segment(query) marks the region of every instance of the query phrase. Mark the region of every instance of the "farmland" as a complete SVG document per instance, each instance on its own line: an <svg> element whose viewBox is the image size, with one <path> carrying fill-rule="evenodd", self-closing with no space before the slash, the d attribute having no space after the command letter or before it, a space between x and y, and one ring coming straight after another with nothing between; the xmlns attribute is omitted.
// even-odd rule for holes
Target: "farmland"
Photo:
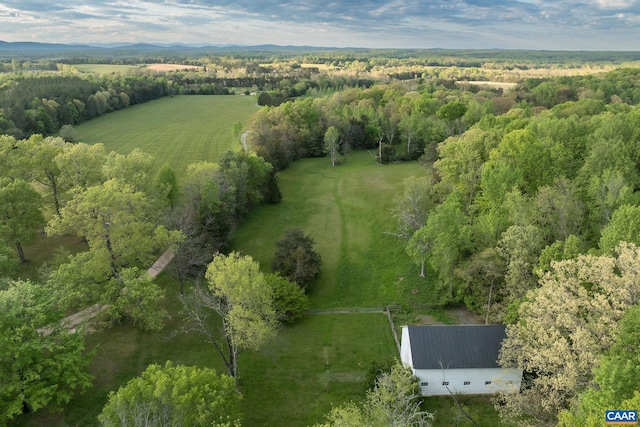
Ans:
<svg viewBox="0 0 640 427"><path fill-rule="evenodd" d="M179 175L183 173L189 164L201 161L215 161L221 153L230 150L240 150L239 140L234 140L231 130L234 122L245 122L258 108L255 104L255 97L243 96L176 96L161 99L109 114L77 126L78 140L87 143L103 143L108 150L126 154L136 148L153 156L158 164L169 163Z"/></svg>
<svg viewBox="0 0 640 427"><path fill-rule="evenodd" d="M394 302L410 303L428 297L426 281L419 279L416 267L402 255L402 242L384 232L394 227L390 203L405 177L421 173L422 167L415 162L380 167L367 151L352 153L343 166L333 167L328 159L303 159L279 175L284 200L277 205L259 207L237 231L234 248L255 258L268 272L274 243L287 226L299 226L314 237L323 260L321 275L311 290L312 307L316 309L343 307L378 307ZM240 357L240 386L244 396L245 425L273 425L304 426L319 422L332 407L350 400L359 401L364 395L363 380L370 362L397 355L387 319L383 314L317 314L306 316L300 323L280 329L277 339L259 353L245 352ZM166 305L171 318L160 332L142 332L131 325L118 326L88 335L88 346L97 352L90 369L95 386L72 401L63 415L41 413L26 419L24 425L89 425L105 403L107 394L138 374L149 364L171 360L178 363L212 367L223 373L225 368L210 346L197 334L175 334L181 327L181 305L178 299L176 279L168 271L158 278L167 295ZM171 112L176 100L185 110L190 101L200 106L201 97L178 97L130 109L139 119L154 117L164 108ZM126 114L105 115L102 125L122 130L129 119ZM191 140L184 138L170 148L177 153L191 149ZM150 126L146 136L150 141L162 137L162 126ZM118 145L118 140L107 143L107 147L125 152L135 147L134 143ZM410 291L417 286L426 291L416 296ZM215 101L245 99L238 97L220 97ZM171 159L170 154L157 154L158 160ZM211 147L211 161L221 148Z"/></svg>
<svg viewBox="0 0 640 427"><path fill-rule="evenodd" d="M338 86L334 95L308 99L293 94L329 94L335 86L288 84L292 91L272 90L273 95L286 95L258 113L255 96L168 96L177 93L219 93L203 80L196 92L180 92L156 75L153 85L142 76L135 97L150 93L144 88L155 88L160 99L144 96L119 110L109 100L127 100L127 92L101 91L87 97L86 108L106 107L102 115L75 127L78 142L103 143L108 150L125 154L137 149L153 157L156 167L167 163L175 169L187 209L182 210L180 196L164 201L159 197L148 224L178 227L169 214L183 215L208 243L194 245L192 255L235 250L258 261L263 272L270 272L276 243L290 227L298 227L311 236L322 259L319 276L306 288L311 310L295 324L280 327L277 336L256 352L245 350L239 357L238 388L243 395L245 425L314 425L332 408L364 397L364 381L370 364L398 354L382 307L393 305L396 332L401 324L434 323L508 322L507 314L530 315L520 301L521 295L539 295L538 289L552 282L538 280L539 274L588 250L608 251L621 237L612 232L621 215L632 213L637 181L635 165L615 172L630 183L611 206L601 203L594 178L615 184L602 170L608 166L609 136L617 135L624 146L613 153L618 158L630 158L627 145L637 141L638 71L622 70L592 77L560 78L514 84L499 80L444 81L413 75L413 81L361 87ZM191 258L173 265L151 285L165 289L168 320L160 331L142 332L125 304L111 328L99 330L86 338L96 355L90 367L94 385L63 407L63 414L20 414L20 425L92 425L110 393L143 371L151 363L175 362L227 371L215 350L195 333L186 333L174 266L191 266L185 285L188 290L210 259ZM20 266L19 276L61 287L70 283L81 291L85 281L100 286L113 277L67 281L51 252L57 245L73 254L86 247L73 219L58 232L54 220L27 250L32 263ZM244 124L254 151L274 166L282 196L271 199L274 179L266 185L269 166L256 166L254 176L243 162L257 158L239 155L214 167L203 165L203 174L184 182L187 165L203 161L216 162L224 151L241 149L237 123ZM426 399L424 410L437 411L435 425L466 424L451 397ZM477 425L495 425L498 417L488 397L460 399ZM103 171L110 181L85 189L116 195L115 184L133 182L136 178L99 163L90 170ZM7 157L17 155L16 169L42 167L20 141L6 150ZM61 219L72 218L81 186L62 189ZM566 224L548 214L557 198L570 201ZM42 101L36 127L54 130L45 113L56 105ZM521 272L510 260L518 254L522 244L527 252ZM139 262L141 268L168 245L165 240ZM64 173L74 168L60 166L60 175L72 182L85 182ZM81 273L95 270L80 262L71 265ZM61 140L35 137L30 140L34 145ZM104 238L85 241L92 252ZM587 369L576 374L589 381L593 374ZM541 319L553 329L555 318ZM548 251L565 244L562 254ZM77 147L65 142L62 153ZM86 306L65 306L69 313ZM66 165L64 157L55 157L56 164ZM604 349L587 361L594 364ZM469 315L463 305L483 317ZM575 388L566 399L583 392ZM149 170L156 183L161 175ZM601 238L608 226L607 245ZM59 295L74 294L69 287ZM176 188L169 176L164 183ZM126 293L113 293L115 301Z"/></svg>

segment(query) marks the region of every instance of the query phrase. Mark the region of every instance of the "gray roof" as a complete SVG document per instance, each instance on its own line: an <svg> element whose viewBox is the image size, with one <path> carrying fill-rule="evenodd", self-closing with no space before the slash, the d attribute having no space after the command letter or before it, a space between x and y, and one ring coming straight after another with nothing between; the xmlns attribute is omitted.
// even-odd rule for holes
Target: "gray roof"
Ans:
<svg viewBox="0 0 640 427"><path fill-rule="evenodd" d="M504 325L460 325L456 326L408 326L414 369L443 369L486 368L499 368L497 361L502 341L506 337Z"/></svg>

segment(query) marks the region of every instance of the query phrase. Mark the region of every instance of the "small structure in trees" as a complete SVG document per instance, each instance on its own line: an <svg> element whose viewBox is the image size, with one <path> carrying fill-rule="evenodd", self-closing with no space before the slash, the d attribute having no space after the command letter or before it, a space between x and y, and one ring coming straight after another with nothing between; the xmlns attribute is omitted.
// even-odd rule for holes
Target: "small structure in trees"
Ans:
<svg viewBox="0 0 640 427"><path fill-rule="evenodd" d="M422 394L426 396L434 395L463 394L493 394L497 392L517 392L520 388L523 370L511 368L501 368L497 361L502 342L506 337L504 325L435 325L431 326L402 326L401 359L404 365L410 367L419 381Z"/></svg>

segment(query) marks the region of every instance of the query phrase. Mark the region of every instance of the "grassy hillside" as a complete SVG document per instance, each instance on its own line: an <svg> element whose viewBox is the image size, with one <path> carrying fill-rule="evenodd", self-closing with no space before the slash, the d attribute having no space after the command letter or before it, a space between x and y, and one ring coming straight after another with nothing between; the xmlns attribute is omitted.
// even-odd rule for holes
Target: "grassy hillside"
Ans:
<svg viewBox="0 0 640 427"><path fill-rule="evenodd" d="M387 233L395 230L396 222L391 211L395 195L402 192L403 180L410 176L424 173L423 167L416 162L386 165L378 165L368 152L352 152L344 165L333 167L328 159L303 159L296 162L278 177L284 198L280 204L257 208L235 233L234 246L259 261L264 270L269 270L275 247L274 243L288 227L297 226L313 237L323 262L320 275L311 290L313 308L360 307L375 307L395 303L430 302L429 281L419 277L418 269L404 253L404 241Z"/></svg>
<svg viewBox="0 0 640 427"><path fill-rule="evenodd" d="M107 149L125 154L137 148L153 156L158 164L168 162L180 176L190 163L202 161L216 161L219 155L228 150L240 150L240 141L232 139L232 124L239 121L244 123L258 110L255 97L243 96L177 96L167 97L105 115L77 126L78 140L87 143L103 143Z"/></svg>

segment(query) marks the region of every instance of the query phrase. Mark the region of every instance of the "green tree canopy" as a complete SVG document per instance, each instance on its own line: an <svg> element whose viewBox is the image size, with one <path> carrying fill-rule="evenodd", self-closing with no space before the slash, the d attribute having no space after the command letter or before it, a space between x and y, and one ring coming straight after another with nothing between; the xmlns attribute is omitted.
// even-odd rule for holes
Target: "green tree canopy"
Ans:
<svg viewBox="0 0 640 427"><path fill-rule="evenodd" d="M427 427L431 425L430 421L434 419L434 415L421 409L421 401L419 388L416 379L413 375L411 369L398 362L392 367L390 372L384 372L377 378L375 388L369 391L363 404L359 406L352 402L342 406L334 408L327 416L327 422L315 427L386 427L390 426L405 427L415 426L420 427Z"/></svg>
<svg viewBox="0 0 640 427"><path fill-rule="evenodd" d="M640 409L640 386L637 380L640 376L640 306L632 306L626 312L615 332L615 342L601 359L594 371L594 380L592 385L578 396L577 402L573 404L571 410L561 413L559 427L596 427L602 425L602 417L607 409ZM635 398L635 407L624 401L630 401Z"/></svg>
<svg viewBox="0 0 640 427"><path fill-rule="evenodd" d="M274 271L279 273L285 278L296 283L302 288L307 288L320 271L321 260L320 256L314 249L315 242L311 236L305 233L299 228L291 228L286 230L282 238L276 242L276 248L274 258L272 262L272 267Z"/></svg>
<svg viewBox="0 0 640 427"><path fill-rule="evenodd" d="M155 226L150 217L150 205L145 194L115 179L111 179L103 184L83 189L77 188L72 199L61 210L61 216L51 220L46 231L53 236L71 233L86 239L89 244L89 251L69 256L68 261L53 272L49 280L54 289L58 292L63 303L76 308L84 308L84 305L100 302L110 306L110 313L116 318L122 315L130 316L143 328L158 329L165 312L159 304L163 293L144 270L150 267L157 256L169 248L175 247L184 239L181 231L170 231L162 226Z"/></svg>
<svg viewBox="0 0 640 427"><path fill-rule="evenodd" d="M287 323L292 323L302 317L304 313L308 310L310 305L308 297L304 290L294 283L282 277L278 274L271 274L266 276L267 282L271 288L273 293L273 306L279 321Z"/></svg>
<svg viewBox="0 0 640 427"><path fill-rule="evenodd" d="M275 335L277 323L276 313L273 307L272 289L259 269L259 265L250 258L233 252L228 255L217 255L209 265L206 272L207 286L197 288L182 298L186 312L195 330L203 334L223 359L231 376L237 379L238 371L237 355L244 349L258 350ZM211 323L207 320L214 313L220 316L222 333L212 330Z"/></svg>
<svg viewBox="0 0 640 427"><path fill-rule="evenodd" d="M108 401L98 418L102 427L136 427L155 426L159 427L216 426L225 427L240 426L241 420L240 404L242 398L236 389L235 381L232 377L217 374L215 370L208 368L200 368L173 364L168 360L164 366L153 364L148 366L139 377L133 378L116 392L110 392Z"/></svg>
<svg viewBox="0 0 640 427"><path fill-rule="evenodd" d="M86 371L89 360L85 350L82 332L70 332L60 325L63 314L58 308L56 298L46 287L27 281L15 281L10 283L9 288L0 292L0 425L6 425L18 415L47 407L53 410L60 409L70 400L75 392L91 385L90 378Z"/></svg>
<svg viewBox="0 0 640 427"><path fill-rule="evenodd" d="M600 357L614 344L616 327L628 309L636 304L640 297L640 284L637 279L637 272L640 267L640 249L633 245L624 243L617 248L617 257L581 255L574 259L553 263L551 272L544 275L539 288L530 291L520 306L518 322L507 326L507 337L503 343L498 362L504 367L518 367L528 374L525 378L522 392L515 394L501 394L499 408L502 416L509 421L525 425L555 425L559 412L567 407L588 385Z"/></svg>
<svg viewBox="0 0 640 427"><path fill-rule="evenodd" d="M616 246L621 242L640 244L640 206L623 205L614 211L610 221L602 230L600 241L600 249L607 253L611 253Z"/></svg>
<svg viewBox="0 0 640 427"><path fill-rule="evenodd" d="M22 246L24 244L29 244L34 241L39 229L44 226L45 222L44 217L41 210L42 206L42 198L38 192L27 182L22 180L12 180L8 178L0 178L0 237L8 243L10 242L15 244L21 263L26 261Z"/></svg>

